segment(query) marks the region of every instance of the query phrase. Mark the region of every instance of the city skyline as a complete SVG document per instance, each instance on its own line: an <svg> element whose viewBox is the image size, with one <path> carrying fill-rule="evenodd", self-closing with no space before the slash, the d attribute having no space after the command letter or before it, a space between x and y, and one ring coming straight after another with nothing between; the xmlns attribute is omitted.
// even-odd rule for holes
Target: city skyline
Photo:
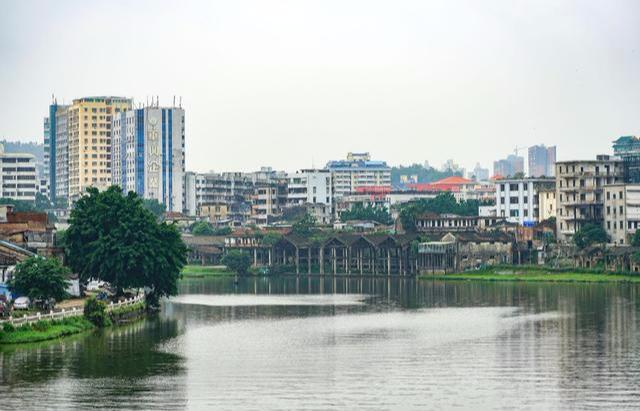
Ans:
<svg viewBox="0 0 640 411"><path fill-rule="evenodd" d="M451 157L470 170L478 160L484 167L512 152L514 147L536 144L557 145L560 160L591 157L610 152L611 142L620 136L638 134L640 54L636 46L640 28L632 22L640 6L630 1L611 9L599 2L514 4L502 1L487 2L481 8L449 2L405 2L392 8L382 3L330 3L285 2L275 6L248 1L235 4L190 2L177 9L165 2L127 4L117 1L94 8L79 2L28 2L12 3L0 19L0 58L9 63L0 67L0 84L7 99L0 103L0 137L41 141L43 116L53 94L66 102L83 95L125 95L140 103L158 94L162 106L170 103L174 96L182 96L182 106L190 113L186 121L187 169L196 171L223 170L250 171L269 164L288 170L320 166L350 151L367 151L393 165L429 162L440 164ZM73 65L64 63L72 54L84 56ZM180 50L178 57L165 59L170 50ZM139 44L138 38L153 39Z"/></svg>

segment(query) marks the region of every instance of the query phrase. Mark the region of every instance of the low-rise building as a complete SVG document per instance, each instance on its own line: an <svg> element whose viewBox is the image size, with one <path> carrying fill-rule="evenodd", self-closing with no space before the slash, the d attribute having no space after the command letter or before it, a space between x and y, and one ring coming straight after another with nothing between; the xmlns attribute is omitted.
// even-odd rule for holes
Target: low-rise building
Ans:
<svg viewBox="0 0 640 411"><path fill-rule="evenodd" d="M538 210L539 216L538 221L544 221L556 217L556 198L555 183L553 189L541 189L538 193Z"/></svg>
<svg viewBox="0 0 640 411"><path fill-rule="evenodd" d="M507 179L495 181L495 199L496 215L521 225L532 225L541 221L539 207L539 192L543 190L551 190L555 189L555 180L552 178L526 178L522 179Z"/></svg>
<svg viewBox="0 0 640 411"><path fill-rule="evenodd" d="M612 184L604 187L604 227L609 237L611 243L619 245L627 245L631 244L631 239L638 228L640 221L640 184Z"/></svg>
<svg viewBox="0 0 640 411"><path fill-rule="evenodd" d="M426 213L415 218L416 227L417 231L424 232L441 232L468 231L485 230L505 220L503 218L488 216L484 217L474 216L463 216L452 214Z"/></svg>

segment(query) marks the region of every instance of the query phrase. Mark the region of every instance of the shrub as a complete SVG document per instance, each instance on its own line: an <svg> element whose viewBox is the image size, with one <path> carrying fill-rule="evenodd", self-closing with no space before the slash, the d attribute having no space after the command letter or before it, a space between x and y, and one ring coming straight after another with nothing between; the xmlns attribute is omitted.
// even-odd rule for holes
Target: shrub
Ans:
<svg viewBox="0 0 640 411"><path fill-rule="evenodd" d="M42 320L40 320L38 321L32 325L33 330L43 332L48 330L50 326L49 322Z"/></svg>
<svg viewBox="0 0 640 411"><path fill-rule="evenodd" d="M103 301L98 301L95 297L91 297L85 302L84 309L84 317L93 324L98 327L104 327L110 325L110 320L106 312L106 305Z"/></svg>
<svg viewBox="0 0 640 411"><path fill-rule="evenodd" d="M6 322L3 325L3 331L8 333L10 332L14 332L16 329L14 325L10 323Z"/></svg>

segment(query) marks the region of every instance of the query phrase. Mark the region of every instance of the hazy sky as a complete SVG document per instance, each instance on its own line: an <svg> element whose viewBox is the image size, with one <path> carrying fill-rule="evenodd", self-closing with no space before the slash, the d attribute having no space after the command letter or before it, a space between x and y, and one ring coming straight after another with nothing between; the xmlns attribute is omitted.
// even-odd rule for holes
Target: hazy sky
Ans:
<svg viewBox="0 0 640 411"><path fill-rule="evenodd" d="M11 1L3 2L0 29L0 139L42 140L42 120L54 92L59 101L90 95L125 95L143 103L151 94L160 96L160 104L171 104L174 95L181 96L186 113L187 168L195 171L250 170L266 165L285 170L324 165L327 160L343 158L348 151L370 151L373 157L393 164L429 161L438 167L449 157L470 168L479 160L485 166L513 152L515 145L557 144L559 159L588 158L611 150L611 141L619 135L640 134L640 1L590 1L473 1L347 1L286 1L248 0L188 2L184 1Z"/></svg>

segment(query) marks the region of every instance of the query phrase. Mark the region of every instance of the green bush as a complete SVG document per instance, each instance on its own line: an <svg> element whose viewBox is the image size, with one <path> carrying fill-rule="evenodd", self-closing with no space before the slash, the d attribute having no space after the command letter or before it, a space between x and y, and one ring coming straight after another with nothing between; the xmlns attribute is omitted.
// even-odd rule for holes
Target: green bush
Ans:
<svg viewBox="0 0 640 411"><path fill-rule="evenodd" d="M41 331L43 332L48 330L51 324L48 321L40 320L38 321L32 325L33 330L37 331Z"/></svg>
<svg viewBox="0 0 640 411"><path fill-rule="evenodd" d="M7 322L3 324L3 331L8 333L10 332L14 332L16 329L14 325L8 322Z"/></svg>
<svg viewBox="0 0 640 411"><path fill-rule="evenodd" d="M106 309L106 305L103 301L98 301L95 297L91 297L85 302L84 309L84 317L93 324L98 327L104 327L110 325L110 320L107 314Z"/></svg>

